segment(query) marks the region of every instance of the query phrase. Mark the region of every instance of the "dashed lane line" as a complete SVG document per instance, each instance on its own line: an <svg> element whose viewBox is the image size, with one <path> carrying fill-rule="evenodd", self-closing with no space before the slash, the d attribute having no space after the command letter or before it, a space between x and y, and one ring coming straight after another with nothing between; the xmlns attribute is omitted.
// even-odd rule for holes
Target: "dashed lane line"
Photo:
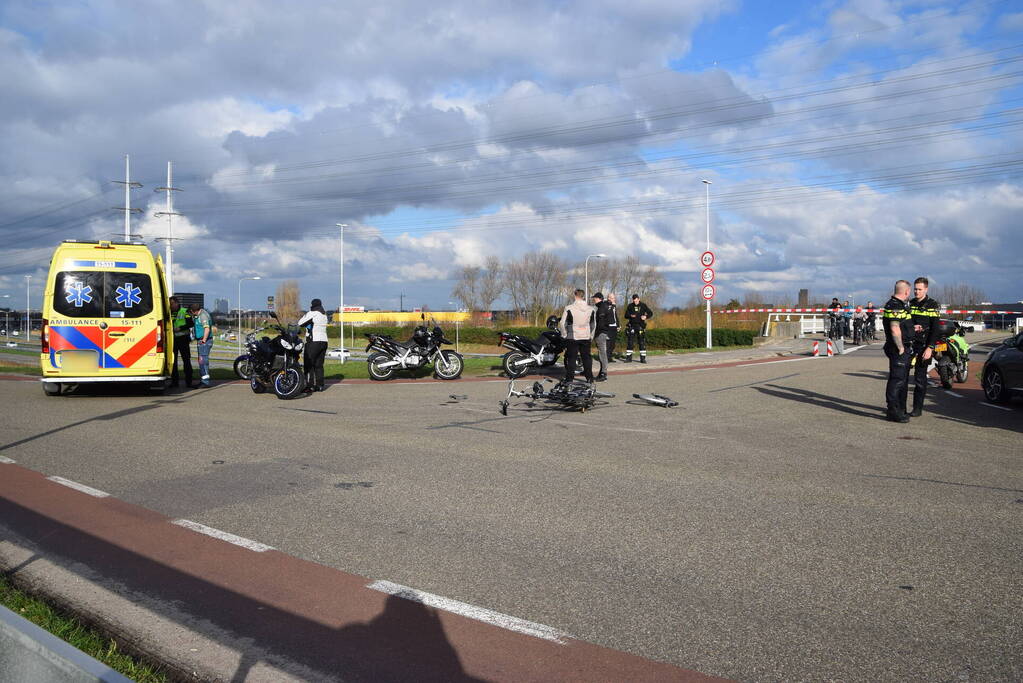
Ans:
<svg viewBox="0 0 1023 683"><path fill-rule="evenodd" d="M264 552L275 549L273 547L232 534L185 519L176 519L172 523L179 526L213 537L256 552Z"/></svg>
<svg viewBox="0 0 1023 683"><path fill-rule="evenodd" d="M567 634L551 627L504 614L491 610L418 590L383 580L377 580L367 586L367 588L409 600L421 604L513 631L560 644L565 644L565 639L572 637Z"/></svg>
<svg viewBox="0 0 1023 683"><path fill-rule="evenodd" d="M47 479L54 482L92 496L99 498L109 497L110 494L77 482L72 481L58 476L49 476Z"/></svg>
<svg viewBox="0 0 1023 683"><path fill-rule="evenodd" d="M1001 406L986 402L982 402L982 406L983 405L1000 410L1012 412L1012 408Z"/></svg>

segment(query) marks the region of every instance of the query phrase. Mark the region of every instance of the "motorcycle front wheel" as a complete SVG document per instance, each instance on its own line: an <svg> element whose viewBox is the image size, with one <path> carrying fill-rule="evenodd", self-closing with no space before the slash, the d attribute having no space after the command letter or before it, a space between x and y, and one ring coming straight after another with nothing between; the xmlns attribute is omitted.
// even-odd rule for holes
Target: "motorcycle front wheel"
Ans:
<svg viewBox="0 0 1023 683"><path fill-rule="evenodd" d="M434 376L439 379L444 380L453 380L458 378L462 372L464 364L461 356L457 352L450 350L445 350L440 352L435 360L434 367Z"/></svg>
<svg viewBox="0 0 1023 683"><path fill-rule="evenodd" d="M273 382L273 389L276 396L280 399L285 400L294 398L300 394L304 388L305 382L303 374L298 368L293 367L289 367L275 374Z"/></svg>
<svg viewBox="0 0 1023 683"><path fill-rule="evenodd" d="M391 361L390 357L382 353L376 353L367 358L368 371L371 379L379 381L389 380L394 376L396 371L394 366L384 368L380 367L380 364Z"/></svg>
<svg viewBox="0 0 1023 683"><path fill-rule="evenodd" d="M237 357L234 362L233 367L235 373L238 378L245 380L250 379L252 372L251 363L248 354L244 354Z"/></svg>
<svg viewBox="0 0 1023 683"><path fill-rule="evenodd" d="M518 351L512 351L503 355L502 364L504 372L509 378L516 378L528 375L530 363L521 363L522 360L529 358L526 354Z"/></svg>

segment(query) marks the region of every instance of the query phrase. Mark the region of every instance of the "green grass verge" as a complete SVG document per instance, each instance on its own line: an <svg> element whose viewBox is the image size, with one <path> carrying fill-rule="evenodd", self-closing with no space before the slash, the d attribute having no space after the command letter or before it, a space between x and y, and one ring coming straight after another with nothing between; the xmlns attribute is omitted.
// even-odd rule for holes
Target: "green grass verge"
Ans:
<svg viewBox="0 0 1023 683"><path fill-rule="evenodd" d="M0 604L63 640L125 676L141 683L165 683L170 680L161 668L141 661L120 651L116 641L82 624L77 618L65 614L15 587L6 576L0 574Z"/></svg>

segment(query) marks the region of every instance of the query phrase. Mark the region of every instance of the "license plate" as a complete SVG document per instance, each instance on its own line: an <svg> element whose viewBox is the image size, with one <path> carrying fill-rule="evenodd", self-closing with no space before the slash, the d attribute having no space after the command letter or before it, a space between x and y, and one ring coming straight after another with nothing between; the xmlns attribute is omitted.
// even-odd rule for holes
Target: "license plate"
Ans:
<svg viewBox="0 0 1023 683"><path fill-rule="evenodd" d="M935 349L936 352L943 352L947 351L947 347L948 348L946 343L938 343L940 344L936 344Z"/></svg>

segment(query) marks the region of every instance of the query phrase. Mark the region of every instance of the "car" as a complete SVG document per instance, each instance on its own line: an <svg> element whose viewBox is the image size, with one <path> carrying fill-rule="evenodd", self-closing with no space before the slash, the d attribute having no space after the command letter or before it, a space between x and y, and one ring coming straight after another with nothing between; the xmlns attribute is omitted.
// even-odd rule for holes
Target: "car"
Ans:
<svg viewBox="0 0 1023 683"><path fill-rule="evenodd" d="M351 352L346 349L336 348L330 350L326 352L326 357L330 359L341 360L348 360L351 356Z"/></svg>
<svg viewBox="0 0 1023 683"><path fill-rule="evenodd" d="M1023 333L1019 333L1007 339L989 353L985 361L982 372L982 386L986 397L989 401L997 403L1006 402L1013 396L1023 396Z"/></svg>

